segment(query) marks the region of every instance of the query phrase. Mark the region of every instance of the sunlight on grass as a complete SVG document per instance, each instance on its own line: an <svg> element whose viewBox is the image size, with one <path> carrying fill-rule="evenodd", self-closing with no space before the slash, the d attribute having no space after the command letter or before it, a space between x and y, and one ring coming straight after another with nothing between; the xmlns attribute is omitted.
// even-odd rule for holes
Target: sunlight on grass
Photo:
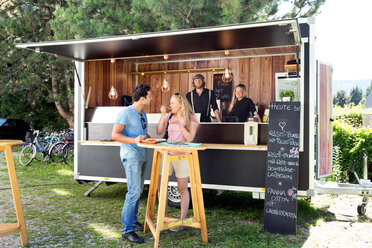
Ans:
<svg viewBox="0 0 372 248"><path fill-rule="evenodd" d="M59 169L61 170L57 170L56 172L61 175L64 176L72 176L74 175L73 170L67 169Z"/></svg>
<svg viewBox="0 0 372 248"><path fill-rule="evenodd" d="M121 235L119 231L110 227L109 226L97 223L91 223L93 224L89 224L90 229L91 228L103 237L103 238L108 239L117 239L121 237Z"/></svg>
<svg viewBox="0 0 372 248"><path fill-rule="evenodd" d="M65 190L61 189L60 189L55 188L51 190L59 195L65 196L68 195L73 195L71 193Z"/></svg>

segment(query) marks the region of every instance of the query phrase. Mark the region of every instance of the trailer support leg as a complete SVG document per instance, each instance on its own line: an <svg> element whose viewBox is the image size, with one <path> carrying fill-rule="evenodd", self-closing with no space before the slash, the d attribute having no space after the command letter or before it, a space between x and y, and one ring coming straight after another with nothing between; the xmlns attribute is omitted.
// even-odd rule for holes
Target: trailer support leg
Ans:
<svg viewBox="0 0 372 248"><path fill-rule="evenodd" d="M103 182L104 181L99 181L95 184L94 185L94 186L89 189L84 195L84 196L89 197L93 191L99 187Z"/></svg>

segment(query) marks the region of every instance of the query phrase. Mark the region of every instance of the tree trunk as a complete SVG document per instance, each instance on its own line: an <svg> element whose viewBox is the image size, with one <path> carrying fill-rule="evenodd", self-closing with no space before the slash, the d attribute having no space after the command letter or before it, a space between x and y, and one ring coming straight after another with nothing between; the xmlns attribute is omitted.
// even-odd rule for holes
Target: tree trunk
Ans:
<svg viewBox="0 0 372 248"><path fill-rule="evenodd" d="M55 75L55 71L53 67L52 70L51 76L52 88L52 93L54 100L55 105L60 115L67 121L70 128L73 128L74 124L74 117L73 100L72 100L68 98L68 105L70 109L66 110L61 103L59 95L59 89L57 80ZM71 86L69 78L67 78L66 81L66 87L69 94L71 93Z"/></svg>

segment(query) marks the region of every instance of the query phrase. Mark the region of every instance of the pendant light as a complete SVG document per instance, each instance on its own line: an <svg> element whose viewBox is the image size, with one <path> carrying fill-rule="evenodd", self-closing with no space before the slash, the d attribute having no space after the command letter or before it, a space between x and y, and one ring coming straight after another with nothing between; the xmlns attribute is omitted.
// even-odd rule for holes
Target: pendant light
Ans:
<svg viewBox="0 0 372 248"><path fill-rule="evenodd" d="M115 88L114 87L113 85L110 90L108 95L109 99L114 100L118 98L118 94ZM111 59L111 62L114 66L114 73L116 79L116 67L115 65L116 59Z"/></svg>
<svg viewBox="0 0 372 248"><path fill-rule="evenodd" d="M225 52L225 56L227 57L226 67L223 74L222 79L225 82L231 82L233 79L233 75L229 72L228 65L228 56L230 55L230 51L226 50Z"/></svg>
<svg viewBox="0 0 372 248"><path fill-rule="evenodd" d="M168 92L170 89L170 85L167 79L167 75L166 72L167 74L166 70L164 70L164 79L161 86L161 90L164 92ZM168 55L164 55L164 60L167 61L169 57ZM164 63L164 68L165 68L165 64Z"/></svg>

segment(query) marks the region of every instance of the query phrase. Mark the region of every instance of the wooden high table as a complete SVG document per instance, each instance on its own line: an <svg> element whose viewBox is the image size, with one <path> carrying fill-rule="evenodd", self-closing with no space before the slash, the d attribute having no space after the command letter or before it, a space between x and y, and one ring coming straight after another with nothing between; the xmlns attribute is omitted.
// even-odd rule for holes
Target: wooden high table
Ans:
<svg viewBox="0 0 372 248"><path fill-rule="evenodd" d="M158 247L159 243L160 231L179 226L187 226L201 229L202 239L204 242L208 242L206 222L201 182L200 170L198 154L198 150L204 150L208 148L206 145L194 146L168 145L157 144L138 143L138 146L146 148L150 148L154 149L153 163L152 166L150 184L147 205L145 218L144 233L151 231L155 240L154 247ZM188 160L191 195L193 208L193 217L181 220L175 218L165 217L165 210L167 198L167 194L168 176L162 176L161 179L158 212L157 216L154 215L160 168L161 156L164 156L162 171L162 175L168 175L170 161ZM189 153L184 155L169 155L168 151L173 151ZM154 223L156 220L156 226Z"/></svg>
<svg viewBox="0 0 372 248"><path fill-rule="evenodd" d="M12 192L15 209L17 219L17 223L7 224L0 224L0 237L8 235L19 232L20 233L21 243L22 246L25 246L29 244L27 233L24 216L21 201L16 175L13 158L11 147L13 145L18 145L24 143L19 140L0 140L0 151L4 151L5 153L8 170L9 176Z"/></svg>

